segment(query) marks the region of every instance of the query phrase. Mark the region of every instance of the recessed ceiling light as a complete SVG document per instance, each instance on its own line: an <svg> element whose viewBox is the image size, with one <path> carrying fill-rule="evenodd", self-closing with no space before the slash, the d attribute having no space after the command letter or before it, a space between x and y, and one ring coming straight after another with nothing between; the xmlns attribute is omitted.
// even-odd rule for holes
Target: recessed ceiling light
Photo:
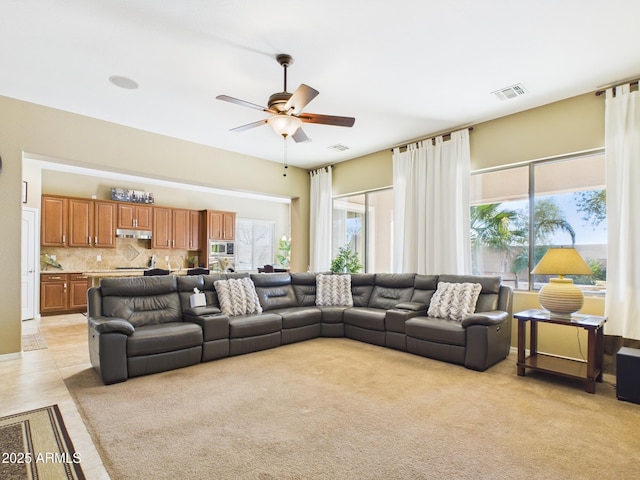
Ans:
<svg viewBox="0 0 640 480"><path fill-rule="evenodd" d="M128 89L137 89L139 85L133 80L127 77L117 75L109 76L109 81L113 84L121 88Z"/></svg>

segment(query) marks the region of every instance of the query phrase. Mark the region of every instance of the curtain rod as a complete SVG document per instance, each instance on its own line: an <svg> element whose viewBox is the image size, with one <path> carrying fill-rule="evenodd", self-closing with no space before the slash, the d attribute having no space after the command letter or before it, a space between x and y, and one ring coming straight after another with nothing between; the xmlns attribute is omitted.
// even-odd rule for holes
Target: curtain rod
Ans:
<svg viewBox="0 0 640 480"><path fill-rule="evenodd" d="M640 79L639 79L635 77L630 79L616 83L603 87L602 87L595 92L596 97L597 96L601 96L605 93L607 89L612 88L618 87L628 83L628 84L632 85L639 86L639 83Z"/></svg>
<svg viewBox="0 0 640 480"><path fill-rule="evenodd" d="M451 134L455 131L464 130L464 127L456 130L445 133L438 134L432 135L411 141L407 143L400 144L392 146L390 149L392 151L396 148L405 148L409 145L417 142L426 140L433 139L440 136L445 137L449 137L450 139ZM474 127L470 126L472 127L467 127L468 131L470 132L474 130Z"/></svg>

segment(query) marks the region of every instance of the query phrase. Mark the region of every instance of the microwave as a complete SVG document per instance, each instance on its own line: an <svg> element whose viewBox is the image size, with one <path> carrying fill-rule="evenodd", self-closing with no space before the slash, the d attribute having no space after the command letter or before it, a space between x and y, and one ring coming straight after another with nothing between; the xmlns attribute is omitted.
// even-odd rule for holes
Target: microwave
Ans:
<svg viewBox="0 0 640 480"><path fill-rule="evenodd" d="M235 248L235 244L232 242L228 242L214 241L210 240L209 245L209 256L223 255L227 255L231 256L234 255Z"/></svg>

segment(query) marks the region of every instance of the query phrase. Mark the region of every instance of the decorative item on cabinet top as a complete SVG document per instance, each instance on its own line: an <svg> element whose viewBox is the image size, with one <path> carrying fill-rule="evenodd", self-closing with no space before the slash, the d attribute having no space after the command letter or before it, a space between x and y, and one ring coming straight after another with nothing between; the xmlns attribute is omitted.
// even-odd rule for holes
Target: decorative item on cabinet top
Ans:
<svg viewBox="0 0 640 480"><path fill-rule="evenodd" d="M133 203L154 204L154 194L150 192L139 191L127 189L112 187L111 190L111 200L127 202Z"/></svg>

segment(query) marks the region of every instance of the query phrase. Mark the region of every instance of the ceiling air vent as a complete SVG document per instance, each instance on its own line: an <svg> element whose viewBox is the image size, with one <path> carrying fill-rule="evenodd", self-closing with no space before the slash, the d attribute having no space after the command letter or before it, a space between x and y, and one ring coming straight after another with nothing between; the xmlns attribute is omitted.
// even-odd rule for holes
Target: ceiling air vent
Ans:
<svg viewBox="0 0 640 480"><path fill-rule="evenodd" d="M334 145L328 147L328 148L335 151L340 152L348 150L350 147L345 146L340 144L336 144Z"/></svg>
<svg viewBox="0 0 640 480"><path fill-rule="evenodd" d="M519 83L508 87L503 88L499 90L492 92L496 97L502 101L504 101L512 99L525 94L527 91L523 85Z"/></svg>

